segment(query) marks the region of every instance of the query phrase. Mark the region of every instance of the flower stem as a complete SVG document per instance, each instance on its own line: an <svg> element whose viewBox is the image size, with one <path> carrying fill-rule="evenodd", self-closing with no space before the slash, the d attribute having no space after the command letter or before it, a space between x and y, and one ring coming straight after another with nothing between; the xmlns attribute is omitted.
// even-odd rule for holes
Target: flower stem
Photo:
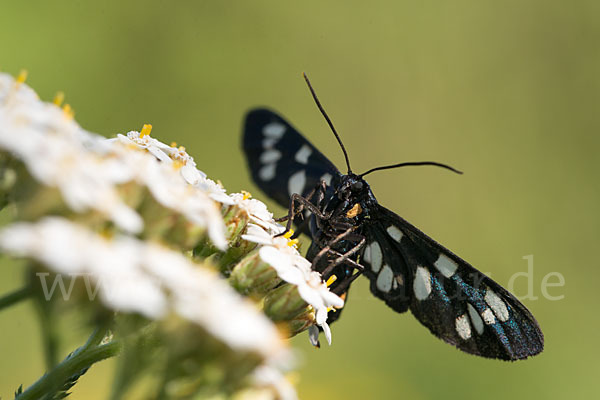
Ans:
<svg viewBox="0 0 600 400"><path fill-rule="evenodd" d="M6 295L0 298L0 310L11 306L21 301L29 298L32 293L30 286L26 286Z"/></svg>
<svg viewBox="0 0 600 400"><path fill-rule="evenodd" d="M88 368L95 363L114 356L120 352L122 346L119 341L114 341L106 344L98 345L104 336L105 332L100 333L96 330L88 340L85 345L78 349L66 358L54 368L43 376L26 390L15 398L15 400L32 400L41 398L44 394L53 393L59 390L69 378Z"/></svg>

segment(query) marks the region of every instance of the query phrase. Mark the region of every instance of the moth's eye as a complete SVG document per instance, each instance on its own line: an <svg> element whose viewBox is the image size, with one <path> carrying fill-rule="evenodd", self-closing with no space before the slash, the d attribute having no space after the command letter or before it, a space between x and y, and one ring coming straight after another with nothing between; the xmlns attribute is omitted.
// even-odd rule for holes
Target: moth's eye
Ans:
<svg viewBox="0 0 600 400"><path fill-rule="evenodd" d="M351 190L354 191L358 191L362 190L363 186L363 183L360 181L356 182L351 185Z"/></svg>

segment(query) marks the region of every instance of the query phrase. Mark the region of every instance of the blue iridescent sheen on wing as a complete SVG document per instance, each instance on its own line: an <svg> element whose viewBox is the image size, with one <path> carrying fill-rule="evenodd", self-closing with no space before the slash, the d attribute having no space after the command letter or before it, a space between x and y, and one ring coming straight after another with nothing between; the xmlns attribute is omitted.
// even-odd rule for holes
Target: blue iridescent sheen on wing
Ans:
<svg viewBox="0 0 600 400"><path fill-rule="evenodd" d="M374 270L372 260L361 261L367 268L364 274L371 280L371 291L398 312L403 312L408 306L417 319L436 336L466 352L486 357L513 360L526 358L542 351L544 339L536 320L526 307L501 286L400 217L379 205L379 213L371 217L364 227L367 238L375 240L384 251L380 264L390 266L392 270L404 283L404 290L398 285L394 290L382 291L377 285L381 266ZM386 228L392 225L402 232L401 240L397 241L386 235ZM454 271L436 267L436 262L442 258L455 267ZM419 267L427 273L416 274ZM419 281L424 275L427 280Z"/></svg>

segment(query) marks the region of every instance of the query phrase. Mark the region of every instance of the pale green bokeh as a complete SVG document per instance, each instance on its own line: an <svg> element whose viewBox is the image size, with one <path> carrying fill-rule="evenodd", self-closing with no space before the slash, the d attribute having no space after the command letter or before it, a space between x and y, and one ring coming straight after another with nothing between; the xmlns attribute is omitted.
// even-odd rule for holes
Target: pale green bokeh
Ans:
<svg viewBox="0 0 600 400"><path fill-rule="evenodd" d="M185 145L208 176L221 180L229 191L250 190L258 199L265 200L249 178L239 144L242 116L251 106L266 105L280 111L341 168L344 164L341 152L314 105L300 74L306 70L348 148L353 167L358 173L376 165L413 160L438 160L466 171L463 177L429 167L381 172L368 177L380 202L397 212L506 286L511 275L528 268L523 256L534 255L534 287L537 300L524 300L541 324L546 337L546 351L534 359L513 364L468 356L434 338L409 314L399 316L369 294L365 280L355 283L341 321L333 325L333 346L312 350L304 334L292 341L304 357L299 386L301 398L357 399L368 398L442 399L580 398L597 392L600 270L596 250L600 225L599 200L600 5L597 1L353 1L337 2L213 1L3 2L0 13L0 70L16 74L22 67L29 70L28 82L46 100L62 89L84 128L110 136L153 123L153 136ZM8 399L19 384L29 385L44 371L37 323L28 303L0 314L0 396ZM109 389L111 362L95 365L76 387L73 399L104 399ZM0 272L0 294L20 287L21 266L2 258ZM550 301L541 296L542 277L557 271L567 280L565 286L548 288L551 295L565 295L563 300ZM68 320L64 327L73 326L62 356L84 341L86 331ZM527 291L524 279L517 282L517 295Z"/></svg>

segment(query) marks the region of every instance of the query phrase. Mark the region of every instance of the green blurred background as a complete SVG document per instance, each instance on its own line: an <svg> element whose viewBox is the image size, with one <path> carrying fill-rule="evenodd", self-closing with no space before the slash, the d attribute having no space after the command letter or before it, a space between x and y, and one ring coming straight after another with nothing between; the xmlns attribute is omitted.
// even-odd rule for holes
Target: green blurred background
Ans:
<svg viewBox="0 0 600 400"><path fill-rule="evenodd" d="M435 338L409 314L399 316L369 294L366 279L355 284L342 319L333 326L333 346L312 350L305 333L292 340L302 359L298 388L301 398L357 399L364 398L448 399L575 398L594 394L600 370L598 345L600 272L596 250L598 238L600 97L600 3L596 1L401 1L278 2L272 1L104 1L54 1L2 2L0 13L0 70L16 74L22 68L29 69L28 83L47 101L62 89L83 127L110 137L152 123L154 137L183 144L210 177L221 180L230 192L246 189L262 200L267 200L250 181L239 143L243 115L251 106L266 105L280 111L341 168L343 156L312 100L300 73L306 71L343 138L355 170L359 172L378 165L411 160L438 160L465 171L463 177L429 167L378 172L368 179L379 201L415 224L505 286L513 274L528 270L524 256L533 255L533 300L523 300L538 319L547 339L545 353L526 361L511 363L476 358L462 353ZM8 399L19 384L29 385L44 372L37 322L28 303L0 313L0 396ZM113 364L109 361L94 366L75 388L73 399L103 399L108 393ZM0 294L20 287L22 266L2 258ZM549 295L565 297L555 302L544 298L541 288L544 275L554 272L564 275L565 286L548 288ZM70 339L63 349L63 356L83 341L87 333L74 322L64 322ZM515 293L522 296L528 290L525 278L518 278ZM268 204L281 216L284 210Z"/></svg>

